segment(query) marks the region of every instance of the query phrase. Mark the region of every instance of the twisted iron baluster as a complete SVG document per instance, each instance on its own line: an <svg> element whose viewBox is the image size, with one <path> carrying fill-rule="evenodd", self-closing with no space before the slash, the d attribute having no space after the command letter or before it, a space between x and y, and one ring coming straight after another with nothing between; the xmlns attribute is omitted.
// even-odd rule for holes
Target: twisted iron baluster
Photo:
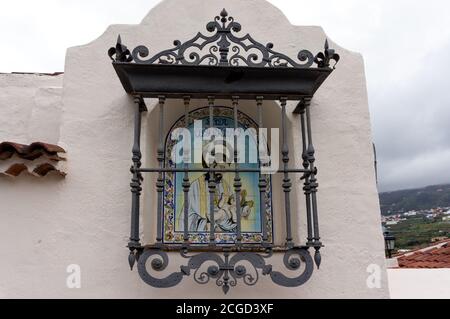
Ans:
<svg viewBox="0 0 450 319"><path fill-rule="evenodd" d="M312 140L312 135L310 115L310 105L309 100L306 106L306 120L308 136L308 140L307 157L309 163L310 173L310 177L311 205L312 211L313 223L314 237L313 235L314 244L313 244L315 251L314 260L318 268L320 266L321 260L320 249L322 245L320 241L319 228L318 223L317 200L316 196L318 185L316 177L317 171L315 167L315 151Z"/></svg>
<svg viewBox="0 0 450 319"><path fill-rule="evenodd" d="M183 157L184 166L185 170L182 184L184 195L184 233L183 237L185 246L186 249L189 244L189 224L188 226L189 220L189 197L188 197L190 186L189 173L188 171L190 159L190 149L186 149L186 146L191 144L186 143L186 141L182 141L184 142L183 150L183 154L184 158ZM184 97L185 115L184 113L185 121L185 127L187 131L189 124L189 111L190 99L189 95Z"/></svg>
<svg viewBox="0 0 450 319"><path fill-rule="evenodd" d="M289 248L293 247L291 227L290 201L291 182L289 177L289 173L287 172L289 160L289 149L287 140L286 115L286 108L287 98L283 97L280 99L282 110L282 158L284 170L284 176L282 185L285 196L285 202L286 224L286 243Z"/></svg>
<svg viewBox="0 0 450 319"><path fill-rule="evenodd" d="M259 183L258 183L260 194L260 219L262 234L262 238L263 244L267 244L268 238L267 229L266 206L266 191L267 183L265 175L260 172L259 175ZM262 151L259 144L265 142L264 139L262 141L260 134L263 127L263 120L262 109L263 97L259 95L256 99L257 106L258 126L260 130L257 135L258 162L261 170L263 163L261 159L261 155ZM267 154L263 154L266 156Z"/></svg>
<svg viewBox="0 0 450 319"><path fill-rule="evenodd" d="M164 206L163 189L164 191L164 177L163 172L159 171L156 186L158 195L157 220L157 233L156 240L159 245L162 241L162 213ZM164 166L164 141L163 137L164 131L164 112L165 96L159 96L159 144L157 150L157 159L161 170Z"/></svg>
<svg viewBox="0 0 450 319"><path fill-rule="evenodd" d="M209 237L210 245L215 245L215 234L214 211L214 200L216 189L215 176L214 172L211 168L212 163L210 163L209 178L208 182L209 194L209 210L210 228L210 232ZM214 102L215 100L213 96L208 96L209 108L209 128L214 128ZM215 161L215 148L213 148L211 152L212 157ZM214 137L211 135L211 141L213 142Z"/></svg>
<svg viewBox="0 0 450 319"><path fill-rule="evenodd" d="M136 260L136 256L135 251L141 246L140 242L139 233L140 195L142 190L141 183L143 179L142 174L138 171L141 166L141 160L142 156L140 148L141 124L141 114L145 108L145 104L142 98L138 97L135 97L135 110L134 119L135 123L134 128L134 141L132 149L132 158L133 166L131 167L132 179L130 184L132 196L131 219L131 225L130 236L128 245L130 252L128 260L131 269L132 269Z"/></svg>
<svg viewBox="0 0 450 319"><path fill-rule="evenodd" d="M313 246L313 235L311 215L311 193L310 176L309 172L305 172L302 178L304 179L304 186L303 188L305 196L306 204L307 226L307 246ZM303 99L299 104L299 109L301 126L302 140L302 156L304 170L309 168L309 164L307 150L305 114L306 108L306 103L310 104L310 99Z"/></svg>
<svg viewBox="0 0 450 319"><path fill-rule="evenodd" d="M234 137L234 154L235 172L235 176L234 181L236 209L237 227L236 240L237 238L237 244L240 245L242 240L241 229L241 189L242 185L240 175L238 170L239 166L238 159L237 132L238 126L238 105L239 97L235 96L231 98L232 100L234 115L234 128L235 132Z"/></svg>

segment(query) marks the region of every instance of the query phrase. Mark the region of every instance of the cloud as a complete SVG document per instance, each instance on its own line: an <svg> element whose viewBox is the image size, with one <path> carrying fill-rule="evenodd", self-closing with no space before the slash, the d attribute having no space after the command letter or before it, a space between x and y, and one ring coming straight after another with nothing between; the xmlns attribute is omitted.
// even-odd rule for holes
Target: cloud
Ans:
<svg viewBox="0 0 450 319"><path fill-rule="evenodd" d="M361 52L365 58L367 80L374 141L377 147L379 180L379 189L382 191L423 186L432 184L450 182L450 124L450 91L447 79L450 69L450 62L447 57L450 47L450 2L443 0L430 0L425 4L418 1L396 0L363 1L355 0L300 2L295 9L292 1L272 0L274 4L280 6L294 24L321 24L329 36L339 44L349 49Z"/></svg>
<svg viewBox="0 0 450 319"><path fill-rule="evenodd" d="M144 13L150 10L160 0L135 0L126 2L114 0L72 1L52 0L16 0L3 3L0 12L0 34L2 41L2 57L0 61L0 72L47 72L62 71L64 67L65 51L69 47L88 43L101 35L110 24L137 24L143 19Z"/></svg>
<svg viewBox="0 0 450 319"><path fill-rule="evenodd" d="M426 57L416 73L398 85L394 83L373 94L372 103L378 107L373 117L374 127L374 135L377 146L380 178L380 188L384 190L415 187L439 183L450 182L450 91L447 78L450 73L450 64L448 60L448 52L450 52L450 40L441 47L435 50Z"/></svg>

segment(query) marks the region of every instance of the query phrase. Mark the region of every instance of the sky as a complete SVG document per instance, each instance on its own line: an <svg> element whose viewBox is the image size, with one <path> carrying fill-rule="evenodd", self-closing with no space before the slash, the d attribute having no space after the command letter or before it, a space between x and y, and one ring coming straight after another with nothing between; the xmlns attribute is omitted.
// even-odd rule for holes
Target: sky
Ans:
<svg viewBox="0 0 450 319"><path fill-rule="evenodd" d="M319 0L312 1L297 0L269 0L284 12L293 25L321 25L332 40L345 48L362 53L365 61L373 136L377 151L379 191L388 191L450 182L450 80L450 0L429 0L425 2L414 0ZM0 11L0 38L2 42L0 57L0 72L48 72L63 71L66 47L88 43L101 35L110 24L137 24L159 0L79 0L15 0L2 3Z"/></svg>

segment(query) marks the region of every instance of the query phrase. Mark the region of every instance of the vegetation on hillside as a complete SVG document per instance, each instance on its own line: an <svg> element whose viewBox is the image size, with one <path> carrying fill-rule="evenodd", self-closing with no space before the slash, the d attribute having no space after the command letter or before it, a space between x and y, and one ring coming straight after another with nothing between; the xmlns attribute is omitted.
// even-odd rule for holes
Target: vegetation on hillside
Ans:
<svg viewBox="0 0 450 319"><path fill-rule="evenodd" d="M450 215L446 212L450 210L450 184L444 185L429 186L422 188L379 193L383 225L390 233L396 237L396 248L409 250L429 246L432 241L450 238L450 220L446 217Z"/></svg>
<svg viewBox="0 0 450 319"><path fill-rule="evenodd" d="M381 209L381 214L386 215L394 214L413 210L421 210L430 209L438 207L450 207L450 184L445 185L441 185L429 186L417 189L411 189L388 192L383 192L379 194Z"/></svg>
<svg viewBox="0 0 450 319"><path fill-rule="evenodd" d="M450 221L443 222L441 218L430 219L419 217L409 218L395 225L391 225L386 228L396 237L396 249L416 249L422 247L428 246L433 238L437 238L450 237Z"/></svg>

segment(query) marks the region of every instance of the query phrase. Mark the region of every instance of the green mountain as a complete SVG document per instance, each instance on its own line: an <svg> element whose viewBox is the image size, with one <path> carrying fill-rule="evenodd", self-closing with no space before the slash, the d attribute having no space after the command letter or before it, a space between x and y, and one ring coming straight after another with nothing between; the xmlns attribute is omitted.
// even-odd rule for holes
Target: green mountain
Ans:
<svg viewBox="0 0 450 319"><path fill-rule="evenodd" d="M446 184L444 185L439 185L429 186L422 188L401 190L389 192L383 192L379 194L382 215L386 215L413 210L421 210L439 207L450 207L450 184Z"/></svg>

